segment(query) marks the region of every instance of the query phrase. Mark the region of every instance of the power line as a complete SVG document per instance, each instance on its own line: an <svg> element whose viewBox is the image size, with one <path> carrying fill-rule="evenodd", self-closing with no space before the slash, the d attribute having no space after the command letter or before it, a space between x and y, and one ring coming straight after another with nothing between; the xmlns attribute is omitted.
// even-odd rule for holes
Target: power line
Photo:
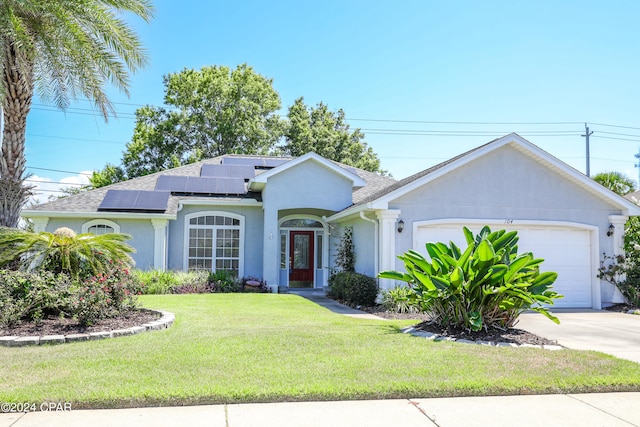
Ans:
<svg viewBox="0 0 640 427"><path fill-rule="evenodd" d="M590 122L591 125L603 126L608 127L612 127L619 128L636 130L640 130L640 127L634 127L618 125L608 124L598 123Z"/></svg>
<svg viewBox="0 0 640 427"><path fill-rule="evenodd" d="M24 179L24 181L29 182L31 182L39 184L52 184L69 185L71 186L76 185L81 186L88 185L90 184L72 183L68 183L60 181L42 181L30 179Z"/></svg>
<svg viewBox="0 0 640 427"><path fill-rule="evenodd" d="M640 139L621 138L615 137L600 136L596 134L595 134L591 136L593 137L603 139L618 140L625 141L640 142Z"/></svg>
<svg viewBox="0 0 640 427"><path fill-rule="evenodd" d="M84 172L78 172L63 170L46 168L38 167L27 166L28 169L40 170L56 172L67 173L75 174L80 175L92 176L92 173Z"/></svg>

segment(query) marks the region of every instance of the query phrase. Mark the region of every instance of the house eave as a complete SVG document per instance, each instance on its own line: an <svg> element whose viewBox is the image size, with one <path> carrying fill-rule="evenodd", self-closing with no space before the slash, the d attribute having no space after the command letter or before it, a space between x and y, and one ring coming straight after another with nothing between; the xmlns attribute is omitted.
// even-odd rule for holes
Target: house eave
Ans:
<svg viewBox="0 0 640 427"><path fill-rule="evenodd" d="M20 214L24 218L105 218L132 219L167 219L174 220L178 217L174 214L158 213L149 213L121 212L97 211L74 212L54 211L33 211L25 210Z"/></svg>
<svg viewBox="0 0 640 427"><path fill-rule="evenodd" d="M178 212L184 206L188 205L211 206L232 206L255 207L259 207L263 206L263 202L258 201L254 199L226 200L222 199L188 199L184 200L180 200L178 206Z"/></svg>

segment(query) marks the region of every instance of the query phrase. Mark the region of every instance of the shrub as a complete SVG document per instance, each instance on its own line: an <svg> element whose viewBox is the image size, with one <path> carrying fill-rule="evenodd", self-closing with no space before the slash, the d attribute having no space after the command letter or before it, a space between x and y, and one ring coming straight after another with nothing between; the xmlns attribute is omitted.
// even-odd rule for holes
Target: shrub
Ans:
<svg viewBox="0 0 640 427"><path fill-rule="evenodd" d="M611 257L604 253L599 271L598 278L602 279L612 284L618 288L628 303L636 307L640 307L640 264L637 259L637 255L633 254L619 255L615 257Z"/></svg>
<svg viewBox="0 0 640 427"><path fill-rule="evenodd" d="M171 271L151 270L145 271L136 269L133 273L144 286L143 291L144 294L169 294L174 287L179 284L175 274Z"/></svg>
<svg viewBox="0 0 640 427"><path fill-rule="evenodd" d="M122 264L114 263L105 269L105 273L82 279L73 278L66 274L43 271L38 273L17 271L0 271L0 327L10 326L24 320L38 322L47 317L66 317L73 318L83 325L89 325L100 319L126 314L137 307L137 296L141 290L141 284Z"/></svg>
<svg viewBox="0 0 640 427"><path fill-rule="evenodd" d="M353 241L353 227L349 226L344 228L344 231L337 249L335 263L337 272L355 272L355 251Z"/></svg>
<svg viewBox="0 0 640 427"><path fill-rule="evenodd" d="M329 287L328 296L333 299L339 300L351 305L362 306L373 306L377 297L378 291L378 286L374 278L359 273L351 272L341 272L333 275L329 280Z"/></svg>
<svg viewBox="0 0 640 427"><path fill-rule="evenodd" d="M131 274L128 268L121 264L113 263L104 273L76 282L71 305L71 314L80 324L88 325L100 319L115 317L129 313L137 308L137 295L142 293L143 285L135 275Z"/></svg>
<svg viewBox="0 0 640 427"><path fill-rule="evenodd" d="M543 260L534 258L532 253L517 254L517 232L501 230L492 233L489 227L484 227L476 237L465 227L464 232L468 246L463 253L452 241L448 246L442 243L426 243L426 250L431 258L430 262L413 249L398 257L404 262L406 272L388 271L379 273L379 277L407 282L416 293L416 300L422 309L430 315L433 322L439 325L476 331L493 327L502 329L512 327L521 313L526 310L537 311L555 322L559 322L543 304L553 305L554 299L563 297L550 289L558 274L550 272L539 273L539 267Z"/></svg>
<svg viewBox="0 0 640 427"><path fill-rule="evenodd" d="M636 307L640 307L640 218L636 217L632 217L627 222L625 226L624 244L625 254L614 257L603 254L603 258L599 271L598 277L612 284L618 288L625 298L628 303Z"/></svg>
<svg viewBox="0 0 640 427"><path fill-rule="evenodd" d="M399 313L415 313L421 311L416 301L416 294L414 290L407 286L397 286L393 288L383 291L381 297L381 305L388 311Z"/></svg>
<svg viewBox="0 0 640 427"><path fill-rule="evenodd" d="M218 270L220 271L210 272L208 277L208 281L211 287L211 292L223 293L227 293L238 292L241 290L241 285L234 275L230 272L225 270Z"/></svg>
<svg viewBox="0 0 640 427"><path fill-rule="evenodd" d="M170 294L207 293L219 293L239 292L241 287L239 282L232 273L224 270L220 270L216 272L211 272L203 270L185 272L179 271L159 271L157 270L145 271L136 270L135 275L145 284L144 291L145 294Z"/></svg>

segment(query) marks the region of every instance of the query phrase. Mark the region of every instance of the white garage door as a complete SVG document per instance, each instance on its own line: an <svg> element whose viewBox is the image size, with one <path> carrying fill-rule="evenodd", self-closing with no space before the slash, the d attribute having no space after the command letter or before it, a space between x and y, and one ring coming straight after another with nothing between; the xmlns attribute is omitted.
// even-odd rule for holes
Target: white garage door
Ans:
<svg viewBox="0 0 640 427"><path fill-rule="evenodd" d="M558 278L554 284L554 290L565 297L556 301L554 307L592 308L592 298L591 285L592 281L591 246L590 230L566 227L513 224L515 225L489 225L493 231L500 229L517 230L519 238L518 253L531 251L536 258L541 258L545 260L541 266L541 271L553 271L558 273ZM426 255L425 242L447 242L452 241L461 248L467 247L462 230L463 224L444 224L418 226L415 238L415 249ZM479 232L483 225L466 225L475 233Z"/></svg>

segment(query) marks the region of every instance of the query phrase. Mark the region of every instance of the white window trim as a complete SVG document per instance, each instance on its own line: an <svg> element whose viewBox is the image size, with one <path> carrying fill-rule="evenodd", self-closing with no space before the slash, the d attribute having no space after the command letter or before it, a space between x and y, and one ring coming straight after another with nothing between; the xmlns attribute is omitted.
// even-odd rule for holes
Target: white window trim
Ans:
<svg viewBox="0 0 640 427"><path fill-rule="evenodd" d="M90 227L98 225L103 225L111 227L114 231L114 233L120 233L120 226L116 223L112 221L105 219L96 219L84 223L82 226L82 233L87 233Z"/></svg>
<svg viewBox="0 0 640 427"><path fill-rule="evenodd" d="M200 211L185 215L184 220L183 249L183 270L188 272L189 248L189 238L190 220L194 218L205 216L221 216L228 217L240 220L239 231L239 249L238 272L238 278L244 277L244 252L245 245L244 241L245 227L245 216L225 211ZM215 257L212 263L212 271L215 271ZM230 226L222 226L226 228Z"/></svg>

